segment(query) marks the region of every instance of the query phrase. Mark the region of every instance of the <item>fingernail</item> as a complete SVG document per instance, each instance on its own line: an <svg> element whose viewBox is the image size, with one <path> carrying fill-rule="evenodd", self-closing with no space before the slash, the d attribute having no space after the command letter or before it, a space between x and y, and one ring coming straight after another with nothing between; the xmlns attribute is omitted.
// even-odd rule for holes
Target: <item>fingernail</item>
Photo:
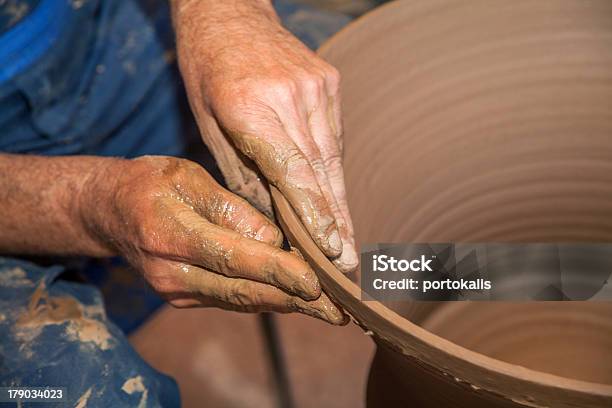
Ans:
<svg viewBox="0 0 612 408"><path fill-rule="evenodd" d="M335 230L329 235L328 239L328 243L330 248L336 253L340 254L342 251L343 246L342 245L342 241L339 234L337 230Z"/></svg>
<svg viewBox="0 0 612 408"><path fill-rule="evenodd" d="M311 300L318 299L321 294L321 287L317 276L308 263L293 252L298 250L292 247L293 256L299 259L294 259L293 265L282 266L281 264L277 266L281 268L278 272L282 272L284 287L288 288L290 292L300 297L305 300Z"/></svg>
<svg viewBox="0 0 612 408"><path fill-rule="evenodd" d="M321 294L321 296L318 300L311 302L305 302L298 305L301 312L328 322L329 323L335 325L343 325L347 324L349 320L347 315L346 315L336 306L329 299L326 294Z"/></svg>
<svg viewBox="0 0 612 408"><path fill-rule="evenodd" d="M279 229L268 225L264 225L257 231L255 235L255 239L264 242L269 243L276 246L280 246L282 243L282 234Z"/></svg>
<svg viewBox="0 0 612 408"><path fill-rule="evenodd" d="M322 319L325 320L334 325L344 325L348 323L348 318L340 309L330 302L326 303L327 304L322 305L321 309Z"/></svg>
<svg viewBox="0 0 612 408"><path fill-rule="evenodd" d="M359 263L359 259L354 246L349 243L344 243L343 248L342 254L337 258L333 260L333 262L339 270L345 273L350 273L358 267Z"/></svg>

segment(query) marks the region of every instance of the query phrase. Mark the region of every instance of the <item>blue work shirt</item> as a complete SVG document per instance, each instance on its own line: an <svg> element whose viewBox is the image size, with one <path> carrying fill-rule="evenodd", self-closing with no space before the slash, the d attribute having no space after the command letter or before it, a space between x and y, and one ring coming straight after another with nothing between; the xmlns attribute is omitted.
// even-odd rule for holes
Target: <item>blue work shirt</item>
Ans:
<svg viewBox="0 0 612 408"><path fill-rule="evenodd" d="M150 8L151 15L133 0L41 0L21 20L0 35L0 152L49 155L86 154L132 157L147 154L181 155L186 145L180 122L181 88L173 57L171 25L164 6Z"/></svg>

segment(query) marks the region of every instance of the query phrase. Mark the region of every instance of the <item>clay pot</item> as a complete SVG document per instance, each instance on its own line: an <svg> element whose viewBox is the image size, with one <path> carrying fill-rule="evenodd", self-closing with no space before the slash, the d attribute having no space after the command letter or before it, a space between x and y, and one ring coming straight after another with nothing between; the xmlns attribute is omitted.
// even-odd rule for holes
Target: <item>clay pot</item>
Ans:
<svg viewBox="0 0 612 408"><path fill-rule="evenodd" d="M398 242L612 242L612 1L569 0L523 1L487 0L432 0L391 2L360 19L334 37L319 52L342 72L345 127L345 170L350 205L359 243ZM378 344L368 387L368 406L451 407L612 407L612 306L611 302L521 303L420 303L392 305L360 301L360 288L337 271L313 244L280 193L272 191L285 232L317 270L326 291L341 304Z"/></svg>

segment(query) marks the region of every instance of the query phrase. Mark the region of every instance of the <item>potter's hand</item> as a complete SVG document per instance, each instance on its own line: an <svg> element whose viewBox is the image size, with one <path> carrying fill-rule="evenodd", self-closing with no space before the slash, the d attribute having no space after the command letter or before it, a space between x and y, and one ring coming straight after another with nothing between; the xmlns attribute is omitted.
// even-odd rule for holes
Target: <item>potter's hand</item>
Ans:
<svg viewBox="0 0 612 408"><path fill-rule="evenodd" d="M294 208L317 245L344 273L353 270L358 262L354 246L353 229L347 204L341 158L341 116L338 72L306 47L282 27L269 1L251 0L182 2L174 1L173 13L176 28L179 61L191 105L205 140L215 155L230 188L251 200L254 205L263 210L269 207L269 195L255 174L233 150L233 146L255 163L268 182L278 187Z"/></svg>
<svg viewBox="0 0 612 408"><path fill-rule="evenodd" d="M136 160L115 161L92 174L80 196L82 218L89 234L115 253L119 253L144 274L150 285L173 305L179 307L212 306L241 311L301 312L337 324L344 323L344 315L321 291L317 278L308 265L297 257L278 248L282 240L281 234L275 225L241 198L223 189L198 165L190 161L166 157L144 157Z"/></svg>

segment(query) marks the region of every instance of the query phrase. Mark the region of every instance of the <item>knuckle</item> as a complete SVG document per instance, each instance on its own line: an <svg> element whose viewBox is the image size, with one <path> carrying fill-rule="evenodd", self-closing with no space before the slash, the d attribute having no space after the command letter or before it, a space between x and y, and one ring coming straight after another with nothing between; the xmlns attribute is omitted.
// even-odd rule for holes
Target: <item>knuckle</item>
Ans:
<svg viewBox="0 0 612 408"><path fill-rule="evenodd" d="M261 293L251 287L248 282L241 281L237 281L232 283L226 301L235 305L242 306L253 306L261 304Z"/></svg>
<svg viewBox="0 0 612 408"><path fill-rule="evenodd" d="M232 237L228 239L227 243L225 246L223 254L223 264L221 265L220 272L227 275L233 269L235 261L237 248L239 249L244 239L241 235L237 234Z"/></svg>
<svg viewBox="0 0 612 408"><path fill-rule="evenodd" d="M326 77L327 82L329 86L332 91L336 91L340 89L339 88L341 80L341 76L338 70L334 67L330 65L327 70Z"/></svg>
<svg viewBox="0 0 612 408"><path fill-rule="evenodd" d="M283 100L293 100L297 92L298 88L297 83L293 80L288 78L286 79L279 79L272 81L268 83L264 83L261 90L265 93L271 94L273 97L277 97Z"/></svg>
<svg viewBox="0 0 612 408"><path fill-rule="evenodd" d="M325 163L321 158L317 157L311 160L311 166L316 174L326 174L326 167Z"/></svg>
<svg viewBox="0 0 612 408"><path fill-rule="evenodd" d="M286 168L287 170L304 165L307 163L306 159L300 150L296 148L290 148L286 153L281 159L281 167Z"/></svg>
<svg viewBox="0 0 612 408"><path fill-rule="evenodd" d="M316 96L320 95L325 85L325 79L323 76L310 74L310 75L304 77L301 81L301 86L304 91L306 95Z"/></svg>
<svg viewBox="0 0 612 408"><path fill-rule="evenodd" d="M175 161L178 168L184 170L200 170L201 168L198 164L190 160L181 158L174 158Z"/></svg>
<svg viewBox="0 0 612 408"><path fill-rule="evenodd" d="M333 170L341 169L342 167L342 158L339 153L335 153L329 155L324 158L323 159L323 163L325 167L325 168Z"/></svg>
<svg viewBox="0 0 612 408"><path fill-rule="evenodd" d="M190 160L179 158L174 158L174 168L172 172L168 174L172 180L176 180L177 178L190 177L206 177L206 173L200 165Z"/></svg>
<svg viewBox="0 0 612 408"><path fill-rule="evenodd" d="M225 197L223 197L218 199L216 206L218 213L219 223L222 225L226 225L230 223L240 216L238 208L231 202ZM239 243L236 243L232 246L234 247Z"/></svg>
<svg viewBox="0 0 612 408"><path fill-rule="evenodd" d="M145 250L152 252L157 252L155 248L158 248L161 241L161 238L157 231L157 227L150 217L145 217L141 220L136 228L137 237L141 247Z"/></svg>
<svg viewBox="0 0 612 408"><path fill-rule="evenodd" d="M286 301L285 304L288 310L293 311L295 311L294 312L299 310L299 307L297 299L291 296L288 296Z"/></svg>
<svg viewBox="0 0 612 408"><path fill-rule="evenodd" d="M218 225L224 225L233 217L234 211L232 204L225 193L222 189L215 189L206 201L206 207L208 211L208 216L212 222Z"/></svg>

